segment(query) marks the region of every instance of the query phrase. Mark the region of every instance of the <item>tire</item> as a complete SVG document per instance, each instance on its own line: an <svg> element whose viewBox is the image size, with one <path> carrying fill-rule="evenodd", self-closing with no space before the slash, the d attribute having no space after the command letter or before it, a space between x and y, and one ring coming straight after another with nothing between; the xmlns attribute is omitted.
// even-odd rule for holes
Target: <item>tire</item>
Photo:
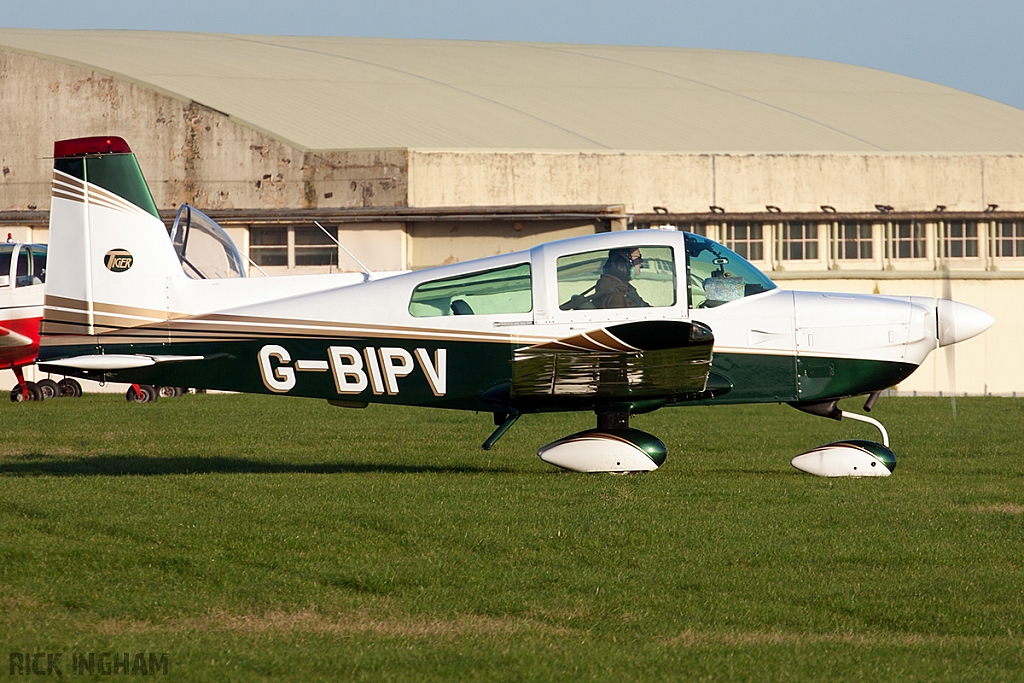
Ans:
<svg viewBox="0 0 1024 683"><path fill-rule="evenodd" d="M61 396L61 391L57 383L50 379L43 379L36 383L41 393L44 400Z"/></svg>
<svg viewBox="0 0 1024 683"><path fill-rule="evenodd" d="M129 387L126 393L126 400L130 402L149 403L157 401L159 395L156 387L152 385L138 385L139 389L138 394L135 390L134 386Z"/></svg>
<svg viewBox="0 0 1024 683"><path fill-rule="evenodd" d="M11 391L10 397L12 402L23 402L27 400L32 401L42 401L43 399L42 394L35 382L26 382L26 386L29 396L26 398L22 392L20 385L16 385Z"/></svg>
<svg viewBox="0 0 1024 683"><path fill-rule="evenodd" d="M72 378L66 378L57 383L60 390L60 396L65 397L71 397L76 398L82 396L83 391L79 382Z"/></svg>
<svg viewBox="0 0 1024 683"><path fill-rule="evenodd" d="M158 393L161 398L171 398L181 396L184 390L180 387L162 386L157 387Z"/></svg>

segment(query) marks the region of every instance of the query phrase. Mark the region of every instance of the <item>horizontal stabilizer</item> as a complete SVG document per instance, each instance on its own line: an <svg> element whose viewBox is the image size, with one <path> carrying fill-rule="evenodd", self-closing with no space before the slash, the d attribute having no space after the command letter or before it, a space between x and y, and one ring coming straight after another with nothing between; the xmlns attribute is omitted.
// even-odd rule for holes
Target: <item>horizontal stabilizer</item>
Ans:
<svg viewBox="0 0 1024 683"><path fill-rule="evenodd" d="M203 360L205 356L154 355L107 354L105 355L89 355L46 361L43 367L66 368L91 371L121 370L132 369L150 366L160 363Z"/></svg>
<svg viewBox="0 0 1024 683"><path fill-rule="evenodd" d="M30 345L33 343L32 339L16 332L0 327L0 348L20 347Z"/></svg>

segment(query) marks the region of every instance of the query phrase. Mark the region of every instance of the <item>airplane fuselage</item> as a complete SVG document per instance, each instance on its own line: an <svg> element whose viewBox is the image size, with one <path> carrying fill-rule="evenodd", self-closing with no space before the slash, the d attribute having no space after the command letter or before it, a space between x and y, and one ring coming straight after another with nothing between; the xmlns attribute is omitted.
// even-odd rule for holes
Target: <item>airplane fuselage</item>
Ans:
<svg viewBox="0 0 1024 683"><path fill-rule="evenodd" d="M632 231L550 243L524 252L333 288L328 277L273 279L192 280L178 270L150 286L159 290L163 309L93 301L91 312L84 301L52 296L47 299L46 338L41 356L44 361L85 355L177 357L140 367L60 368L71 375L117 381L192 386L233 391L282 394L353 402L380 402L479 410L494 409L494 392L509 381L517 350L625 322L668 320L705 323L715 334L710 376L722 391L663 397L659 405L677 404L814 401L866 393L894 385L910 374L936 345L934 302L907 298L796 292L769 288L710 307L694 307L695 276L682 232ZM638 308L562 310L562 301L575 284L560 273L558 263L579 253L601 253L628 246L662 256L660 305ZM435 283L467 281L470 288L477 273L517 272L523 280L510 289L523 301L504 306L517 310L454 315L434 300L417 308L416 294ZM593 405L568 391L535 409L590 409ZM128 272L99 271L95 275L129 301L117 281L122 278L128 291L145 293L145 285L133 288ZM265 301L275 283L284 291L315 290ZM116 243L131 252L130 240L120 239ZM109 250L102 243L93 248L98 255ZM472 301L484 301L491 293L486 292Z"/></svg>
<svg viewBox="0 0 1024 683"><path fill-rule="evenodd" d="M376 402L494 412L496 429L481 446L488 450L524 412L593 410L597 428L566 437L537 450L544 461L573 471L651 471L663 463L667 448L658 438L629 427L629 416L675 404L788 402L804 411L839 419L836 398L877 392L906 378L934 348L979 334L993 322L984 312L948 300L784 292L741 256L702 235L658 230L621 231L552 242L524 251L389 277L335 276L248 279L245 260L220 226L191 206L183 205L169 230L165 227L133 154L123 138L105 137L56 141L50 219L51 251L39 356L43 369L86 378L133 383L126 397L155 396L154 384L326 399L337 406L360 407ZM817 474L891 472L896 459L885 443L867 448L854 442L828 447L793 464Z"/></svg>

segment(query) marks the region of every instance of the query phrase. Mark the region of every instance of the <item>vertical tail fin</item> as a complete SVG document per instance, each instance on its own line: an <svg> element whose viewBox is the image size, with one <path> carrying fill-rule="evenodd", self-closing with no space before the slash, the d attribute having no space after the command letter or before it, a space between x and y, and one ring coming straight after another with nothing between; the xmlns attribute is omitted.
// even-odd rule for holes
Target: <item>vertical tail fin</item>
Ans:
<svg viewBox="0 0 1024 683"><path fill-rule="evenodd" d="M60 344L91 343L96 335L141 325L165 323L167 316L167 279L184 276L138 162L125 141L117 137L92 137L55 142L49 236L49 253L44 316L42 331L44 338L60 337Z"/></svg>

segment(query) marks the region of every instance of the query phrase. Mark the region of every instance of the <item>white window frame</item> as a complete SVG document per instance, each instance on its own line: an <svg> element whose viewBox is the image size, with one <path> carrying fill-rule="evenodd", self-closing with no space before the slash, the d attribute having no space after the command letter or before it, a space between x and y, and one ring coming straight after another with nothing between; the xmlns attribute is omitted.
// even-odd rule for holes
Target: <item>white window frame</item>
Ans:
<svg viewBox="0 0 1024 683"><path fill-rule="evenodd" d="M329 265L296 265L296 258L297 250L301 251L306 245L296 245L295 232L297 228L308 228L319 229L315 226L303 225L284 225L272 226L258 225L249 227L248 242L248 256L253 262L258 264L256 256L262 245L254 245L252 241L252 229L285 229L287 234L286 245L267 245L268 248L287 248L287 265L258 265L261 269L269 274L282 274L297 271L305 273L329 273L338 271L342 256L340 248L335 244L334 248L336 255L334 263ZM338 226L326 226L328 231L334 230L335 239L339 230ZM322 247L328 245L310 245L308 246Z"/></svg>

